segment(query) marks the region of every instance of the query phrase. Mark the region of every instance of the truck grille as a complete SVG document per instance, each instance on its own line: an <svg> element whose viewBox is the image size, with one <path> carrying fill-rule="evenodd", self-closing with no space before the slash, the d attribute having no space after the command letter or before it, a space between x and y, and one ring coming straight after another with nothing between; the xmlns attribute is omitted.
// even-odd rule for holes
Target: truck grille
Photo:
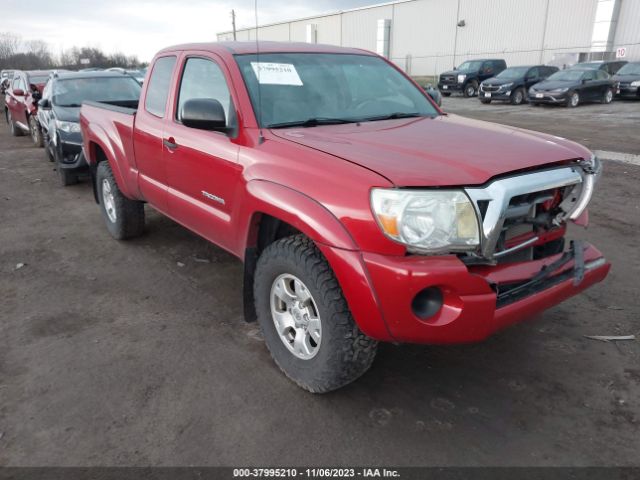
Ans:
<svg viewBox="0 0 640 480"><path fill-rule="evenodd" d="M479 215L482 220L480 258L492 262L514 261L530 259L534 243L538 240L537 229L543 224L552 225L554 220L549 207L552 203L556 206L563 202L570 194L575 196L575 187L581 185L583 181L580 167L565 167L498 179L481 188L467 188L466 192L474 204Z"/></svg>
<svg viewBox="0 0 640 480"><path fill-rule="evenodd" d="M441 83L444 83L451 84L456 82L456 80L455 76L451 75L441 75L440 80Z"/></svg>

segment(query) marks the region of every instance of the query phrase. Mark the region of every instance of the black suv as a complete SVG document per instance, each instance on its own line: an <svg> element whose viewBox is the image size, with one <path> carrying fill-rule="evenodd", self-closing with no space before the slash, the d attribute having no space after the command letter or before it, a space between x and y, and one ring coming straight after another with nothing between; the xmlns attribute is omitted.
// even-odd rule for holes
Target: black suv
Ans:
<svg viewBox="0 0 640 480"><path fill-rule="evenodd" d="M578 63L569 68L585 69L589 69L600 70L604 71L610 75L615 75L628 61L616 60L614 61L594 61Z"/></svg>
<svg viewBox="0 0 640 480"><path fill-rule="evenodd" d="M139 83L131 76L117 72L70 72L52 74L44 89L42 98L39 102L38 119L44 138L45 150L49 159L55 162L61 183L65 186L77 183L79 175L89 170L82 151L82 139L79 122L80 109L82 102L90 100L108 103L113 105L137 108L141 88Z"/></svg>
<svg viewBox="0 0 640 480"><path fill-rule="evenodd" d="M541 65L525 66L510 67L504 70L494 77L488 79L481 83L479 89L479 98L482 103L487 104L494 100L505 100L510 102L515 105L519 105L527 100L527 93L530 87L543 80L559 70L557 67Z"/></svg>
<svg viewBox="0 0 640 480"><path fill-rule="evenodd" d="M613 78L614 82L616 82L616 95L622 98L640 99L640 62L632 62L634 63L629 63L622 67Z"/></svg>
<svg viewBox="0 0 640 480"><path fill-rule="evenodd" d="M476 95L480 83L485 80L495 76L507 68L505 60L499 59L479 59L466 61L452 71L448 71L441 74L439 79L438 88L444 96L448 96L455 92L462 92L465 97L472 97Z"/></svg>

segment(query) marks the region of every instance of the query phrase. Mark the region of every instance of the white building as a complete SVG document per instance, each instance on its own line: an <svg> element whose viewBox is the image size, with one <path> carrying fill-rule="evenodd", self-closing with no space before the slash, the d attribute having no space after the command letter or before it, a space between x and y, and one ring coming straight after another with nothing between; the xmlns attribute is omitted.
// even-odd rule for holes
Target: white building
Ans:
<svg viewBox="0 0 640 480"><path fill-rule="evenodd" d="M640 0L401 0L393 2L312 17L259 26L258 39L268 40L322 43L361 48L378 52L388 57L412 75L435 75L470 58L504 58L509 65L544 63L563 65L583 60L622 57L626 60L640 60ZM237 40L256 40L256 27L236 30ZM218 33L218 40L233 40L233 31Z"/></svg>

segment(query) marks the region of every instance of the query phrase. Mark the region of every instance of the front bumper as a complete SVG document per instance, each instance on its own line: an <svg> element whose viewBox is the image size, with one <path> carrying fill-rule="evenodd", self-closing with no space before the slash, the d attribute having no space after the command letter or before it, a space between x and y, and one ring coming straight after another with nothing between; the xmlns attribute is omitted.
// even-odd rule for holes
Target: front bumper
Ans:
<svg viewBox="0 0 640 480"><path fill-rule="evenodd" d="M617 90L615 95L621 98L640 98L640 87L630 87L632 86L624 87L620 86Z"/></svg>
<svg viewBox="0 0 640 480"><path fill-rule="evenodd" d="M329 247L321 248L334 268L356 321L365 334L381 340L416 343L449 344L481 341L500 329L539 313L601 281L608 275L610 265L594 246L585 246L582 256L576 255L557 266L563 254L555 255L539 260L493 266L466 266L457 256L426 257L416 256L392 257L369 253L338 251ZM442 293L443 305L434 315L424 320L415 315L412 302L418 293L428 287L437 287ZM546 267L554 270L537 282L530 283ZM334 264L334 255L339 255L339 261Z"/></svg>
<svg viewBox="0 0 640 480"><path fill-rule="evenodd" d="M478 98L481 100L501 100L506 101L511 99L511 94L514 90L512 88L501 90L485 90L481 84L479 88ZM489 96L485 95L489 93Z"/></svg>
<svg viewBox="0 0 640 480"><path fill-rule="evenodd" d="M442 92L446 93L457 92L462 92L463 90L463 85L465 84L459 83L445 83L439 82L438 85L438 89Z"/></svg>
<svg viewBox="0 0 640 480"><path fill-rule="evenodd" d="M59 164L60 168L72 170L88 171L88 164L84 155L82 145L75 142L69 141L61 140L58 145Z"/></svg>
<svg viewBox="0 0 640 480"><path fill-rule="evenodd" d="M527 95L530 103L558 104L563 104L567 102L567 92L555 94L551 94L546 92L535 92L537 93ZM542 94L542 97L537 96Z"/></svg>

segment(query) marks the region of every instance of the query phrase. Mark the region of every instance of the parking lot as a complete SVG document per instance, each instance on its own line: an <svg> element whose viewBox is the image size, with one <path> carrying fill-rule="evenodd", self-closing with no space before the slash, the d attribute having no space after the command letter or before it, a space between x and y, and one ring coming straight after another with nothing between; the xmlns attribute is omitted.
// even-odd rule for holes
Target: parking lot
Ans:
<svg viewBox="0 0 640 480"><path fill-rule="evenodd" d="M585 231L573 226L570 233L595 243L614 265L606 282L528 322L507 329L482 344L458 346L381 345L374 367L356 383L328 395L311 395L289 382L272 362L255 324L245 324L242 309L242 263L159 214L148 211L146 235L132 242L116 242L107 234L88 182L62 189L42 149L34 149L27 137L11 138L2 122L0 138L0 465L458 465L640 465L640 341L602 342L584 336L640 334L640 303L638 299L640 220L640 166L608 160L590 210L591 226ZM585 105L576 109L480 104L476 99L444 98L445 111L561 135L601 151L640 154L640 102Z"/></svg>

